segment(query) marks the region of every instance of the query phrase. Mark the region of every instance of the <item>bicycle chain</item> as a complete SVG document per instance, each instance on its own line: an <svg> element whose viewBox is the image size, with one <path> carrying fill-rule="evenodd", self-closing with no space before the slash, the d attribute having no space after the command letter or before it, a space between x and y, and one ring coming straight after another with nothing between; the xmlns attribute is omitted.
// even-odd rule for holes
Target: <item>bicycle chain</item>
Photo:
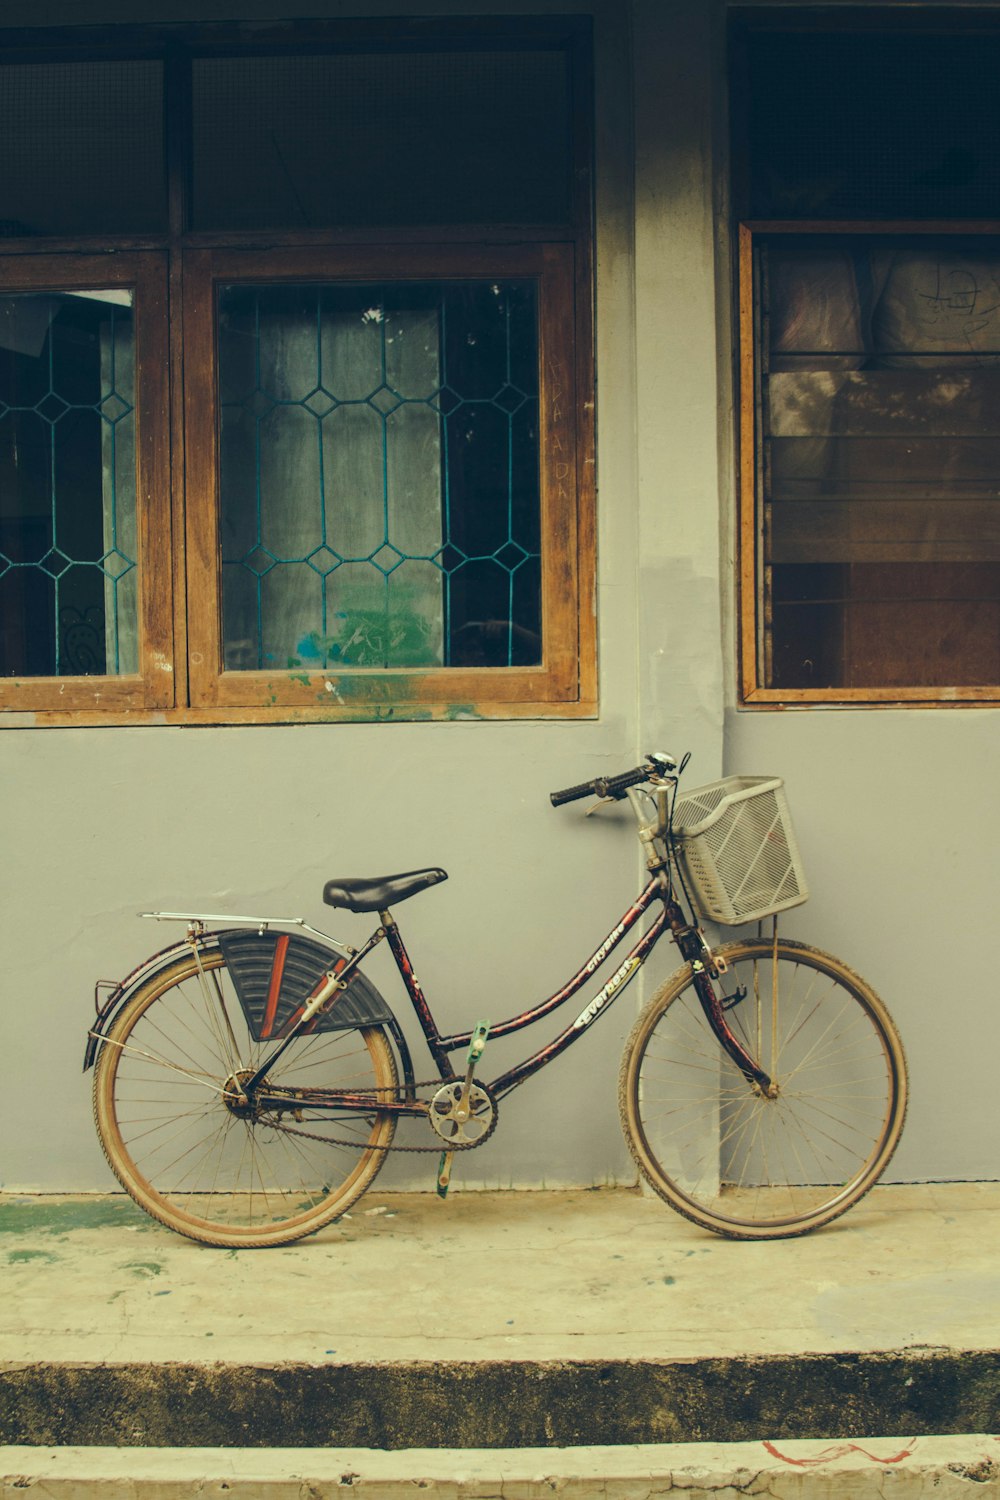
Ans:
<svg viewBox="0 0 1000 1500"><path fill-rule="evenodd" d="M391 1152L407 1154L440 1154L441 1150L466 1151L473 1150L484 1144L493 1134L498 1121L498 1103L486 1086L479 1082L478 1087L485 1088L491 1103L493 1113L489 1129L476 1141L452 1144L440 1138L436 1144L428 1146L406 1146L400 1145L370 1146L365 1149L387 1154ZM292 1134L332 1146L346 1146L356 1149L360 1146L357 1140L341 1140L268 1121L267 1127L283 1133ZM438 1078L434 1080L418 1081L413 1084L414 1090L425 1087L441 1087L449 1081ZM376 1086L371 1093L399 1092L390 1086ZM428 1126L433 1130L428 1117Z"/></svg>

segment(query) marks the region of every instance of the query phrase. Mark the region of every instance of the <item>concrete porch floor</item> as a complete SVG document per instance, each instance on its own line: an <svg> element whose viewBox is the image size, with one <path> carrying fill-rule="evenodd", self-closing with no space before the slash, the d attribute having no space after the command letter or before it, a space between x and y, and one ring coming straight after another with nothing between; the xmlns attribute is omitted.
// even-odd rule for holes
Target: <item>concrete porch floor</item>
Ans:
<svg viewBox="0 0 1000 1500"><path fill-rule="evenodd" d="M506 1469L508 1479L560 1475L559 1487L585 1481L599 1449L615 1454L624 1497L660 1469L685 1445L688 1490L698 1494L689 1446L703 1444L708 1475L747 1467L730 1443L791 1478L824 1473L854 1463L885 1480L889 1458L898 1481L913 1464L942 1500L941 1473L1000 1492L1000 1443L978 1435L1000 1430L1000 1184L879 1187L841 1221L806 1238L763 1244L722 1241L685 1222L657 1200L626 1190L527 1193L369 1194L338 1224L283 1250L237 1252L200 1247L161 1228L122 1197L0 1197L0 1433L10 1494L36 1481L53 1494L70 1494L71 1449L91 1474L103 1449L144 1448L145 1454L109 1453L97 1494L117 1495L115 1465L149 1470L158 1449L258 1450L230 1456L233 1465L257 1464L254 1493L268 1494L268 1450L302 1449L294 1465L279 1456L272 1480L287 1486L322 1450L333 1486L365 1483L365 1452L371 1453L371 1484L391 1485L386 1464L413 1490L417 1469L452 1464L479 1484ZM893 1452L867 1457L840 1445L888 1435ZM806 1444L800 1465L770 1454L767 1446ZM200 1462L191 1451L164 1458L168 1471ZM867 1494L859 1476L832 1493ZM951 1434L938 1467L932 1440Z"/></svg>

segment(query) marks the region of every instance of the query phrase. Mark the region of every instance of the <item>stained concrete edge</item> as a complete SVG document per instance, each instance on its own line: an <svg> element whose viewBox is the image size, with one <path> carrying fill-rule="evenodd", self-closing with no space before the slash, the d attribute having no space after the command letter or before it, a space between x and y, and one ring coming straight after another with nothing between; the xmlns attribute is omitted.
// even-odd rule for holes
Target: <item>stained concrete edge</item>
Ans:
<svg viewBox="0 0 1000 1500"><path fill-rule="evenodd" d="M349 1364L21 1364L0 1366L0 1442L10 1444L270 1448L494 1449L713 1442L753 1442L766 1438L815 1440L843 1430L866 1436L891 1430L918 1436L992 1430L1000 1412L1000 1351L900 1351L675 1360L414 1362Z"/></svg>
<svg viewBox="0 0 1000 1500"><path fill-rule="evenodd" d="M804 1441L493 1450L256 1449L0 1448L0 1500L21 1500L31 1490L48 1500L163 1500L323 1500L349 1492L366 1500L394 1500L426 1489L441 1500L553 1500L640 1500L675 1491L692 1500L719 1500L720 1494L762 1495L776 1500L883 1500L888 1490L901 1500L955 1500L959 1497L1000 1495L1000 1437L976 1434L959 1436L848 1438Z"/></svg>

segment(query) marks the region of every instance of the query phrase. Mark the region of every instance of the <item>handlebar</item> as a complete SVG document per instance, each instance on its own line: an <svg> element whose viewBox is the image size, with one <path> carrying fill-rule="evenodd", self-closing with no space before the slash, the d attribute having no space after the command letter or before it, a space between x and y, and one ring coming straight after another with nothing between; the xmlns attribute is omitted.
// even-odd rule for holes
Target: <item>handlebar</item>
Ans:
<svg viewBox="0 0 1000 1500"><path fill-rule="evenodd" d="M599 777L572 787L552 792L549 799L554 807L592 795L602 799L623 800L629 787L648 781L653 776L667 775L676 769L676 763L672 756L662 752L656 752L649 755L643 765L611 777Z"/></svg>

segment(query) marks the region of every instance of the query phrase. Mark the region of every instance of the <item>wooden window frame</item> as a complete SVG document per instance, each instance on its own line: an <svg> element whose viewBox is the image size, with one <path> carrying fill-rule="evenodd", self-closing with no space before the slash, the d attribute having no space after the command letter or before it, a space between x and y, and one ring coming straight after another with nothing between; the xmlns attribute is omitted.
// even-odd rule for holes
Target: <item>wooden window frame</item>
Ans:
<svg viewBox="0 0 1000 1500"><path fill-rule="evenodd" d="M257 37L235 24L0 31L0 59L16 61L158 56L165 65L168 224L162 234L0 241L0 289L17 290L21 263L31 263L29 291L60 267L66 285L137 286L137 493L140 531L141 673L137 678L0 679L0 727L135 723L221 724L472 718L594 717L597 709L592 202L592 80L588 18L553 17L292 22ZM222 671L213 285L264 273L268 280L413 279L527 276L538 285L543 660L539 667L359 669L335 678L330 672L273 675ZM194 231L189 227L190 61L197 56L292 52L318 48L405 51L408 46L482 49L548 46L566 51L572 70L573 187L569 220L545 225L452 225L378 229ZM145 257L162 267L156 285L136 280Z"/></svg>
<svg viewBox="0 0 1000 1500"><path fill-rule="evenodd" d="M138 674L130 675L0 677L0 714L84 715L100 712L132 718L139 713L173 708L172 596L169 544L169 481L167 372L166 261L161 251L106 255L5 257L0 268L0 289L4 293L128 289L134 292L136 506L138 591Z"/></svg>
<svg viewBox="0 0 1000 1500"><path fill-rule="evenodd" d="M227 249L192 251L185 262L185 425L188 438L187 483L200 505L189 509L189 634L192 706L203 711L276 712L287 718L355 719L366 715L507 717L527 710L535 714L571 710L579 704L580 622L580 551L574 490L577 473L575 374L572 359L573 248L565 245L443 246L396 247L373 244L330 252L313 247L271 252ZM534 279L538 290L539 439L542 552L542 663L536 667L433 668L230 671L223 670L218 557L219 513L219 427L217 417L216 288L222 284L487 279Z"/></svg>
<svg viewBox="0 0 1000 1500"><path fill-rule="evenodd" d="M764 566L760 490L762 443L760 428L761 392L756 285L754 257L757 239L786 235L794 237L848 235L927 237L999 235L1000 222L966 221L744 221L738 225L738 555L739 685L741 706L752 709L782 709L790 707L826 706L835 707L894 706L904 707L989 706L1000 702L1000 685L932 687L918 685L883 687L778 688L766 686L761 665L761 574Z"/></svg>

